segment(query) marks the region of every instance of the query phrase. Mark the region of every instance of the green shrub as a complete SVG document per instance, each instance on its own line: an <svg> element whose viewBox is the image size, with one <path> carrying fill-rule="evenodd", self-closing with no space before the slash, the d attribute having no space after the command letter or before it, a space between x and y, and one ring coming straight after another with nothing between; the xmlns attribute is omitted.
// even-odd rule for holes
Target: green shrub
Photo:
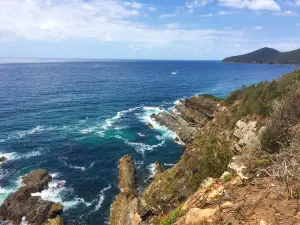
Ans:
<svg viewBox="0 0 300 225"><path fill-rule="evenodd" d="M171 225L171 224L175 223L178 218L184 215L184 211L180 208L182 207L179 207L177 208L171 212L169 216L166 218L160 221L160 225Z"/></svg>

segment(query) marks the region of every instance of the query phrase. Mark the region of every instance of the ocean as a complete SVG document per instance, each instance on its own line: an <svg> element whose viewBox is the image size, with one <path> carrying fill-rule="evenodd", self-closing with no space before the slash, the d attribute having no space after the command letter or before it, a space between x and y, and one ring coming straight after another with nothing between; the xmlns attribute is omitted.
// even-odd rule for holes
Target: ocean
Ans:
<svg viewBox="0 0 300 225"><path fill-rule="evenodd" d="M203 93L212 94L222 98L238 87L276 78L298 67L289 65L260 65L223 63L219 61L94 61L92 62L80 62L0 64L0 155L10 159L0 167L0 203L20 186L20 177L32 170L39 168L46 168L54 176L49 188L38 195L44 199L60 202L66 207L63 216L67 224L77 225L82 224L98 225L107 224L110 206L117 192L118 174L118 159L127 153L134 157L137 169L139 192L150 183L153 172L153 163L158 160L165 168L169 168L180 159L182 146L174 142L175 134L151 121L150 114L171 109L179 99ZM147 127L150 122L154 129Z"/></svg>

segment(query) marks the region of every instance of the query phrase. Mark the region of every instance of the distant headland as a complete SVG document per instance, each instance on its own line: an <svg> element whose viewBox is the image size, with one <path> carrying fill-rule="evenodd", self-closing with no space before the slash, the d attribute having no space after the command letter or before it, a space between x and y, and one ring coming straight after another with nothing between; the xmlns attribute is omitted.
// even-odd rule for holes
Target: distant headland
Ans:
<svg viewBox="0 0 300 225"><path fill-rule="evenodd" d="M281 52L277 50L272 48L265 47L250 53L242 55L234 56L223 59L223 62L242 63L246 63L265 64L300 64L300 49L295 50L287 52Z"/></svg>

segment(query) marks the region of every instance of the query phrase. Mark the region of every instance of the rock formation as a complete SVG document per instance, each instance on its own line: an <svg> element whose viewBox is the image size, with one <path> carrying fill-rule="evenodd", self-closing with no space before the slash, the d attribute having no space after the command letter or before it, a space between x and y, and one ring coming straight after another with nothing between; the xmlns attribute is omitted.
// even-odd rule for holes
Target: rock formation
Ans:
<svg viewBox="0 0 300 225"><path fill-rule="evenodd" d="M176 133L183 142L186 142L194 137L198 133L199 129L205 125L206 123L214 118L214 113L216 109L218 104L218 100L210 96L195 96L191 98L180 102L176 105L174 110L170 113L166 112L162 112L158 114L154 114L150 117L160 124L167 127L167 128Z"/></svg>
<svg viewBox="0 0 300 225"><path fill-rule="evenodd" d="M45 223L50 224L62 224L61 218L55 218L63 212L63 207L61 204L43 200L39 197L30 195L36 192L40 192L48 188L48 184L52 179L52 178L45 169L38 169L31 172L22 178L22 182L25 186L20 187L16 192L7 197L7 198L1 206L0 209L0 216L1 220L7 221L15 225L19 225L23 219L29 224L36 225L41 225ZM51 222L52 218L56 221L60 221L60 223Z"/></svg>
<svg viewBox="0 0 300 225"><path fill-rule="evenodd" d="M135 208L134 204L130 204L137 196L136 183L135 178L136 180L135 173L136 173L133 159L128 154L119 160L119 186L120 192L117 196L111 207L110 220L110 225L132 225L131 220L134 215L131 215L132 208Z"/></svg>

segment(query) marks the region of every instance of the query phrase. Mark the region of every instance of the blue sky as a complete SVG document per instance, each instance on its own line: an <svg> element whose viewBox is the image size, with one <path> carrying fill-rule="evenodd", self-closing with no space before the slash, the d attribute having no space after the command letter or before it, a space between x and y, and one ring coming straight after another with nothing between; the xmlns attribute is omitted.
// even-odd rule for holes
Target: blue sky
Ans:
<svg viewBox="0 0 300 225"><path fill-rule="evenodd" d="M266 46L275 48L282 51L286 51L300 48L300 0L138 0L134 1L128 0L0 0L0 57L73 58L130 59L220 59L224 57L248 52Z"/></svg>

